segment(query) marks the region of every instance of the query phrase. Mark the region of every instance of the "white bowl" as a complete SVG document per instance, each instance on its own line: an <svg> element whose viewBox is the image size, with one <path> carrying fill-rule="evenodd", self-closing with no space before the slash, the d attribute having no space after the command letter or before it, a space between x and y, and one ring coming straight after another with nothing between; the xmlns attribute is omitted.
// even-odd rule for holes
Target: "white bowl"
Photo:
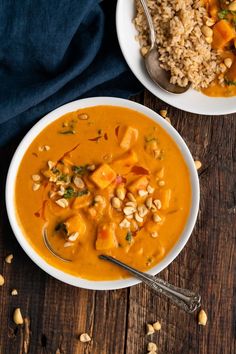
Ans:
<svg viewBox="0 0 236 354"><path fill-rule="evenodd" d="M137 32L132 21L135 16L135 0L118 0L116 12L116 25L118 38L121 49L125 59L130 68L139 81L150 91L157 97L169 104L180 109L193 113L209 115L218 115L234 113L236 112L236 97L223 98L217 97L209 97L195 90L191 89L185 93L179 95L166 92L160 88L152 81L147 73L142 57L141 57L139 44L135 39Z"/></svg>
<svg viewBox="0 0 236 354"><path fill-rule="evenodd" d="M98 290L106 290L123 288L137 284L139 281L133 278L109 281L92 281L80 278L66 273L48 264L35 250L30 244L24 234L17 220L15 205L14 188L18 169L22 159L27 149L31 143L44 128L63 115L69 112L77 110L81 108L90 107L100 105L106 105L126 107L144 114L159 124L171 137L176 143L180 149L183 156L188 167L190 175L192 191L192 198L190 214L185 227L178 241L172 249L163 260L148 272L154 275L160 272L174 260L183 248L191 235L197 216L199 204L199 181L193 159L188 148L183 140L176 130L158 114L146 107L140 104L125 99L106 97L96 97L92 98L83 99L69 103L55 110L48 114L32 127L20 143L12 159L7 176L6 187L6 201L7 211L11 226L18 241L29 257L41 268L46 272L56 278L66 283L83 288Z"/></svg>

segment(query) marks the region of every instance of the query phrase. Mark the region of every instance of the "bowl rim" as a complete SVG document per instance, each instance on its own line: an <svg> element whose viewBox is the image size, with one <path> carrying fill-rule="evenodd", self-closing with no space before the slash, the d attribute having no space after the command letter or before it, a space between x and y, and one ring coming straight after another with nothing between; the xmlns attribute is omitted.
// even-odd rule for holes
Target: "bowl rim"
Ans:
<svg viewBox="0 0 236 354"><path fill-rule="evenodd" d="M124 0L118 0L116 7L116 29L119 45L124 58L130 69L143 86L147 89L154 95L165 102L179 109L196 114L216 116L228 114L232 114L236 112L235 104L236 96L226 97L212 97L205 95L197 90L191 89L180 95L169 93L158 87L150 78L145 67L144 61L142 59L138 42L135 41L135 37L138 33L135 29L131 18L127 25L126 17L130 14L130 7L134 7L134 0L130 1ZM131 34L133 38L132 42L130 38Z"/></svg>
<svg viewBox="0 0 236 354"><path fill-rule="evenodd" d="M43 270L55 278L65 283L82 288L94 290L110 290L124 288L140 283L140 281L134 278L129 278L116 280L96 281L83 279L62 271L51 265L43 258L39 255L24 235L23 231L20 226L17 219L14 196L15 182L19 166L24 155L29 146L36 136L51 123L65 114L78 109L95 106L118 106L131 109L145 115L160 125L175 142L179 148L189 170L192 193L192 201L188 219L184 229L178 241L162 261L148 271L147 273L154 275L160 272L170 264L179 254L187 242L193 230L197 217L199 206L200 193L198 176L192 156L185 142L178 132L164 119L158 114L149 108L135 102L126 99L109 97L91 97L70 102L52 111L39 120L28 132L24 137L18 146L12 158L7 175L5 195L7 213L14 235L25 252L31 259L31 260Z"/></svg>

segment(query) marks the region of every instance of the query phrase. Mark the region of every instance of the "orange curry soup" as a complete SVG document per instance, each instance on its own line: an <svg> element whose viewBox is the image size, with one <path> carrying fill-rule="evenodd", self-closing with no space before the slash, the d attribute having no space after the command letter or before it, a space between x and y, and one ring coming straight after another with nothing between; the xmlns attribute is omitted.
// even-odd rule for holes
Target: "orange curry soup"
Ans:
<svg viewBox="0 0 236 354"><path fill-rule="evenodd" d="M204 0L205 5L211 21L212 37L212 47L219 54L222 59L221 67L221 71L216 80L210 84L210 86L202 90L203 93L209 96L216 97L229 97L236 96L236 18L235 3L234 5L235 9L232 11L232 2L224 0ZM223 81L223 86L220 82L219 79ZM225 60L230 61L230 63L225 62Z"/></svg>
<svg viewBox="0 0 236 354"><path fill-rule="evenodd" d="M44 129L29 146L20 164L15 187L15 201L19 222L25 235L37 253L50 264L63 271L86 279L99 280L119 279L129 276L122 269L98 258L99 254L108 254L136 268L145 271L154 266L164 258L178 240L185 226L189 214L191 201L191 189L188 169L178 147L166 132L157 124L147 117L135 111L124 108L109 106L97 106L69 113L56 120ZM43 243L43 229L47 233L48 241L57 254L72 261L65 262L54 256Z"/></svg>

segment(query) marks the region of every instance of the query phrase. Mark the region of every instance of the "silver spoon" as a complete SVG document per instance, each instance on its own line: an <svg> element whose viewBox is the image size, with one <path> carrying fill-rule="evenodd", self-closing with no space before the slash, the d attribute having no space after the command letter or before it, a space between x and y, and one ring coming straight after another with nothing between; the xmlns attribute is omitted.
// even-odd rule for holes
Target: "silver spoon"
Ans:
<svg viewBox="0 0 236 354"><path fill-rule="evenodd" d="M100 255L99 258L110 262L119 266L126 270L147 285L154 293L163 294L182 309L189 313L192 313L198 309L201 305L201 295L197 294L186 289L182 289L172 285L165 281L161 279L137 270L110 256L104 255Z"/></svg>
<svg viewBox="0 0 236 354"><path fill-rule="evenodd" d="M68 262L72 262L72 259L68 259L63 257L58 253L55 251L51 245L51 244L48 239L47 232L47 230L45 226L43 229L42 235L43 233L43 240L45 245L52 254L56 257L63 261Z"/></svg>
<svg viewBox="0 0 236 354"><path fill-rule="evenodd" d="M144 57L146 68L148 72L151 79L160 87L166 91L171 93L180 94L185 92L190 88L190 83L185 87L178 86L170 83L170 72L160 67L159 54L156 45L156 38L155 31L152 19L147 5L146 0L139 0L142 6L146 17L149 28L150 48L148 52Z"/></svg>
<svg viewBox="0 0 236 354"><path fill-rule="evenodd" d="M110 256L100 255L99 258L103 260L106 260L121 267L129 272L133 275L138 279L145 283L150 289L156 293L163 294L173 301L177 305L188 313L192 313L200 307L201 303L201 299L200 295L194 293L186 289L182 289L174 286L161 279L145 273L139 271ZM72 262L72 259L68 259L63 257L55 251L48 240L46 228L43 228L43 239L46 246L51 253L56 257L63 261L68 262Z"/></svg>

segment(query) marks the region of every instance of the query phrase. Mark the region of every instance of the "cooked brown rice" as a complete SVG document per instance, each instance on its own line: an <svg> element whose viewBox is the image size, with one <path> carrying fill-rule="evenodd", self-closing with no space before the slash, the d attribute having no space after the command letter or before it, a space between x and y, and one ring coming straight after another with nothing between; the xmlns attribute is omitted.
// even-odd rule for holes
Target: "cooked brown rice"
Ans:
<svg viewBox="0 0 236 354"><path fill-rule="evenodd" d="M217 53L212 50L211 44L207 43L206 38L203 34L201 29L208 19L207 12L205 8L199 0L146 0L153 19L156 32L156 41L159 52L159 58L163 68L171 72L171 77L170 82L182 86L186 86L190 80L193 87L199 90L208 86L215 79L219 69L220 58L218 57ZM139 1L137 0L137 14L134 22L139 35L137 36L141 47L141 52L144 56L149 48L149 33L146 19Z"/></svg>

